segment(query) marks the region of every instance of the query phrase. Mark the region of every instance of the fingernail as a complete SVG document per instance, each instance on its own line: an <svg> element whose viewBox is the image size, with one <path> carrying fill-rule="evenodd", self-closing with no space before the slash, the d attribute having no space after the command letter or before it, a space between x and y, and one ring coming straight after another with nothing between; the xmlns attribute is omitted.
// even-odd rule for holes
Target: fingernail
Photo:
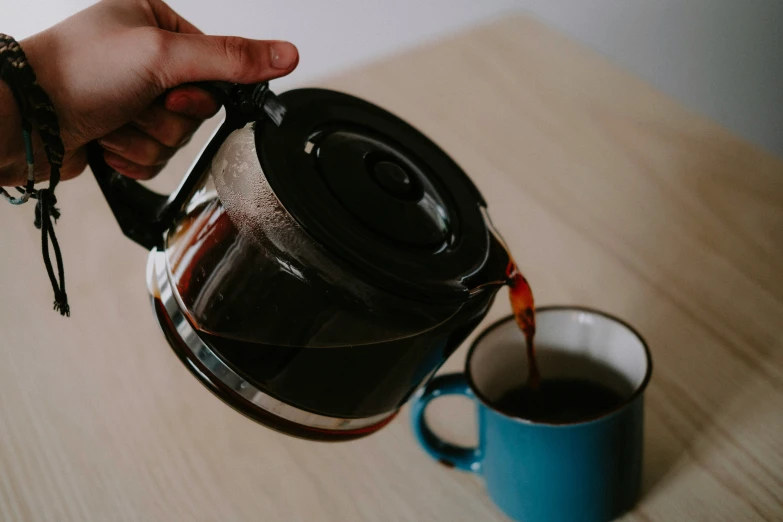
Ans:
<svg viewBox="0 0 783 522"><path fill-rule="evenodd" d="M114 150L112 151L120 152L124 151L127 145L127 140L123 136L119 135L112 136L107 136L100 139L99 140L100 145L107 149Z"/></svg>
<svg viewBox="0 0 783 522"><path fill-rule="evenodd" d="M287 42L275 42L269 46L271 61L271 66L276 69L288 69L293 66L298 56L298 52L295 46Z"/></svg>
<svg viewBox="0 0 783 522"><path fill-rule="evenodd" d="M170 97L167 101L167 109L184 114L191 117L195 117L197 110L196 104L189 96L182 94L184 95L174 96Z"/></svg>

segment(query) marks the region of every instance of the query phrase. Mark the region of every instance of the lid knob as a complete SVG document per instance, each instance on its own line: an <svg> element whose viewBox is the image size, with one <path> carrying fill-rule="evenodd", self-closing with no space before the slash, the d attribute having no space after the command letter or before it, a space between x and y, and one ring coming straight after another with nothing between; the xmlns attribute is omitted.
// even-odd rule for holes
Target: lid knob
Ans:
<svg viewBox="0 0 783 522"><path fill-rule="evenodd" d="M385 237L413 247L436 250L442 247L448 240L450 233L450 213L445 202L437 189L411 159L403 156L389 144L365 131L361 133L350 130L339 130L328 133L318 139L317 163L324 179L334 197L364 226Z"/></svg>
<svg viewBox="0 0 783 522"><path fill-rule="evenodd" d="M376 161L376 164L370 168L374 179L382 189L391 195L399 199L412 202L420 200L423 195L422 187L406 170L403 166L395 162L387 160Z"/></svg>
<svg viewBox="0 0 783 522"><path fill-rule="evenodd" d="M411 179L402 167L389 161L380 161L374 167L373 172L375 179L383 189L392 195L399 198L404 198L409 192L412 187Z"/></svg>

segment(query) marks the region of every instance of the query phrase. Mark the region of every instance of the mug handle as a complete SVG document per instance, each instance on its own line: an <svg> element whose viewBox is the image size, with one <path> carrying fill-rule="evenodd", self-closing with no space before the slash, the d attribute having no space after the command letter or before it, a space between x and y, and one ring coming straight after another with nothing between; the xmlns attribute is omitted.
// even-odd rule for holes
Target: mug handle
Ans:
<svg viewBox="0 0 783 522"><path fill-rule="evenodd" d="M481 473L482 454L479 448L470 448L458 446L445 441L436 435L428 425L425 418L425 412L428 405L432 400L445 395L461 395L476 400L463 373L452 373L436 376L415 398L411 407L410 417L413 431L420 445L435 459L444 465L466 471Z"/></svg>

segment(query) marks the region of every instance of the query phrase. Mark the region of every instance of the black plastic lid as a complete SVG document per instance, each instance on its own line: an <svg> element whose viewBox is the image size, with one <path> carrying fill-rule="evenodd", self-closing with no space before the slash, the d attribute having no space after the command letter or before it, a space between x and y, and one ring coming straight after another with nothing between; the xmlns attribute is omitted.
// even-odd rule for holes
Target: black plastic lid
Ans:
<svg viewBox="0 0 783 522"><path fill-rule="evenodd" d="M485 204L479 192L461 169L434 143L405 122L379 107L349 95L322 89L300 89L283 93L280 98L287 108L286 116L280 128L266 120L256 123L256 144L262 168L274 192L287 210L311 236L369 283L403 296L427 301L464 300L469 296L468 278L479 272L488 259L489 231L480 210Z"/></svg>

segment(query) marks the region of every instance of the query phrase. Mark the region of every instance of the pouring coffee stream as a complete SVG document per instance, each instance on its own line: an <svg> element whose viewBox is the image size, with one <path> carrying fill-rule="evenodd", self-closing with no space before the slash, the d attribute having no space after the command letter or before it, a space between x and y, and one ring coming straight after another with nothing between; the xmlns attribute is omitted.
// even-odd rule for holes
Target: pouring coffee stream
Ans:
<svg viewBox="0 0 783 522"><path fill-rule="evenodd" d="M498 258L505 263L504 278L493 283L509 287L509 300L514 318L525 339L527 363L527 377L525 381L525 387L534 392L540 388L541 377L536 357L534 340L536 331L535 306L532 290L527 280L518 267L507 245L498 231L486 215L489 230L500 248L496 250Z"/></svg>
<svg viewBox="0 0 783 522"><path fill-rule="evenodd" d="M541 377L536 359L534 339L536 327L535 320L535 309L532 291L527 280L522 274L514 261L510 260L506 271L508 279L510 304L517 324L525 337L528 363L528 373L526 386L536 391L540 385Z"/></svg>

